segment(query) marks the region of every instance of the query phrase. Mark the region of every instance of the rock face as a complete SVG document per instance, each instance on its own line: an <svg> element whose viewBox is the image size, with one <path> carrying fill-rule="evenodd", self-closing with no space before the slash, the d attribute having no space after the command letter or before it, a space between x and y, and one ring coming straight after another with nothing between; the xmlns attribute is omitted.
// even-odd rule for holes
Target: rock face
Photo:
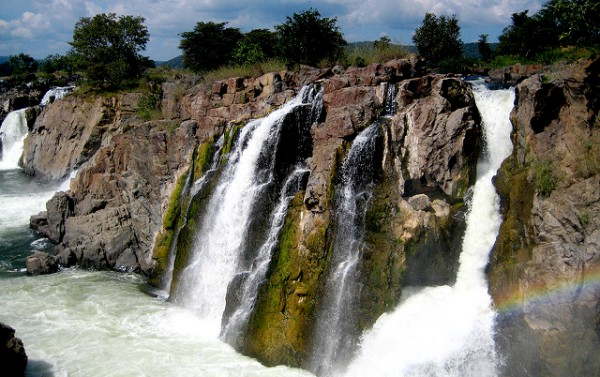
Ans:
<svg viewBox="0 0 600 377"><path fill-rule="evenodd" d="M3 375L16 377L25 375L25 371L28 359L22 342L20 339L15 337L15 330L7 325L0 323L0 367L1 365Z"/></svg>
<svg viewBox="0 0 600 377"><path fill-rule="evenodd" d="M398 60L363 68L303 69L297 72L270 73L254 79L234 78L207 84L183 77L163 83L152 92L160 98L156 120L144 121L138 108L148 93L128 93L109 98L71 95L44 108L26 141L23 166L27 172L51 180L61 179L77 169L69 191L57 194L47 204L47 211L31 218L31 226L55 242L58 264L137 271L150 275L150 283L161 286L170 258L174 256L173 287L178 285L179 272L184 268L210 185L190 199L190 185L205 173L214 158L226 161L240 129L249 120L262 117L294 96L304 84L314 83L323 90L322 116L305 131L298 131L306 109L301 107L288 117L275 165L276 180L301 159L310 170L290 206L265 282L260 287L256 303L242 340L234 342L237 349L270 365L281 364L307 367L324 283L332 256L332 241L336 230L334 194L341 181L338 173L355 136L376 121L382 131L378 144L374 192L365 217L365 247L358 269L363 285L358 298L360 310L356 334L372 325L378 316L395 306L405 285L451 283L454 278L464 225L464 197L475 176L475 166L481 148L479 118L470 89L460 78L449 75L424 75L418 60ZM255 219L257 234L248 234L248 248L260 240L265 226ZM40 270L51 257L32 256L31 271ZM398 112L383 117L387 102L392 101ZM215 142L222 136L219 148Z"/></svg>
<svg viewBox="0 0 600 377"><path fill-rule="evenodd" d="M503 376L585 376L600 375L600 360L597 353L600 348L600 287L597 280L600 269L600 124L598 117L599 106L600 60L594 60L528 78L518 85L516 103L512 114L514 153L504 162L495 183L501 196L504 219L494 250L489 273L491 293L499 310L498 345L507 359Z"/></svg>

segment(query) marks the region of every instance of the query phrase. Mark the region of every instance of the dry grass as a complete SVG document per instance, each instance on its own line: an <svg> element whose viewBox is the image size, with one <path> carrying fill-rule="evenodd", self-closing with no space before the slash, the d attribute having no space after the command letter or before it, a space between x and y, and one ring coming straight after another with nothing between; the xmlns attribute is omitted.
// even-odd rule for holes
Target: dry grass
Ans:
<svg viewBox="0 0 600 377"><path fill-rule="evenodd" d="M224 66L208 72L203 75L203 81L208 83L220 80L222 80L234 77L256 77L271 72L278 72L286 69L285 63L279 60L272 59L264 62L248 65L240 65Z"/></svg>

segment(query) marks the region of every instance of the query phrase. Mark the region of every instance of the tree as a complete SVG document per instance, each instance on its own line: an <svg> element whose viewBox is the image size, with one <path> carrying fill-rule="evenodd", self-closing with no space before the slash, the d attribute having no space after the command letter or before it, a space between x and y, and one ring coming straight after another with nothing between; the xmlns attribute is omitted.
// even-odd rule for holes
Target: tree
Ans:
<svg viewBox="0 0 600 377"><path fill-rule="evenodd" d="M242 35L238 28L226 28L227 23L202 22L198 22L192 31L181 33L182 38L180 42L179 48L183 50L183 54L184 66L198 72L210 70L229 63L232 60L233 54L238 42L242 39Z"/></svg>
<svg viewBox="0 0 600 377"><path fill-rule="evenodd" d="M554 33L558 35L558 42L562 45L579 45L590 46L600 44L600 1L596 0L550 0L538 13L540 18L548 19L555 27Z"/></svg>
<svg viewBox="0 0 600 377"><path fill-rule="evenodd" d="M28 55L23 53L16 55L10 56L8 62L8 68L11 74L22 74L35 72L37 68L38 64L35 59Z"/></svg>
<svg viewBox="0 0 600 377"><path fill-rule="evenodd" d="M478 50L481 56L481 59L486 62L491 60L492 55L492 51L490 46L488 42L488 34L482 34L479 36L478 45Z"/></svg>
<svg viewBox="0 0 600 377"><path fill-rule="evenodd" d="M388 49L391 45L391 39L387 36L382 36L379 40L375 41L373 45L375 49L379 50L383 50Z"/></svg>
<svg viewBox="0 0 600 377"><path fill-rule="evenodd" d="M53 55L49 55L44 59L40 62L39 69L41 72L48 73L52 73L62 71L70 73L74 72L75 68L75 60L76 58L72 52L62 55L57 54Z"/></svg>
<svg viewBox="0 0 600 377"><path fill-rule="evenodd" d="M533 58L538 53L546 48L558 45L558 40L555 26L551 18L546 15L539 14L529 17L527 9L525 11L512 14L511 20L512 24L504 29L499 38L498 52L502 54L511 55L517 55L529 58Z"/></svg>
<svg viewBox="0 0 600 377"><path fill-rule="evenodd" d="M92 18L86 17L80 19L74 27L72 46L78 65L83 71L87 81L102 88L117 87L123 85L126 81L140 77L144 70L152 65L151 60L139 54L144 50L149 39L149 34L142 17L126 16L117 16L113 13L99 14Z"/></svg>
<svg viewBox="0 0 600 377"><path fill-rule="evenodd" d="M316 65L321 61L325 59L333 61L340 57L343 51L343 47L347 44L342 35L337 24L337 18L323 18L317 10L312 8L301 13L294 13L291 17L287 17L284 23L275 27L279 35L280 49L283 57L290 64L301 64Z"/></svg>
<svg viewBox="0 0 600 377"><path fill-rule="evenodd" d="M413 39L420 55L428 61L432 63L438 63L445 59L455 59L462 57L462 49L463 43L460 39L460 29L458 21L454 15L450 17L442 16L437 16L431 13L427 13L424 18L421 26L416 29Z"/></svg>
<svg viewBox="0 0 600 377"><path fill-rule="evenodd" d="M266 29L256 29L244 34L242 39L238 42L233 53L233 61L238 64L253 64L261 62L274 57L277 55L277 35L274 33Z"/></svg>

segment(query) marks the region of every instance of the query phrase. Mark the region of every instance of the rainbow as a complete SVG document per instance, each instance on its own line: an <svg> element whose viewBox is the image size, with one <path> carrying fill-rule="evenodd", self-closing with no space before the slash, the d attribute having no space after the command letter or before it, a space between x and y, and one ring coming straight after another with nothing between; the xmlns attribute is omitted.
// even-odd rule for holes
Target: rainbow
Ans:
<svg viewBox="0 0 600 377"><path fill-rule="evenodd" d="M600 263L587 267L585 267L579 271L578 275L565 276L558 279L549 275L541 276L535 283L524 286L521 283L514 288L494 298L495 309L500 314L508 313L521 310L527 305L531 305L547 303L555 303L567 298L571 298L578 295L584 290L600 290Z"/></svg>

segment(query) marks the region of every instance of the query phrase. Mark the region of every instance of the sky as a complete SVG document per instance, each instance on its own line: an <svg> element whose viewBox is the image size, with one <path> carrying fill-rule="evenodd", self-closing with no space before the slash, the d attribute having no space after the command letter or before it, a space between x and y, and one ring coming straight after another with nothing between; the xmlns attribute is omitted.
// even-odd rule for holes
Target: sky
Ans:
<svg viewBox="0 0 600 377"><path fill-rule="evenodd" d="M544 0L313 0L309 1L293 0L0 0L0 57L24 52L36 58L42 58L50 54L65 53L68 49L74 25L80 17L86 17L105 12L111 12L121 15L139 15L145 18L151 37L146 50L146 55L155 60L167 60L179 55L179 33L192 30L197 21L228 22L230 26L240 28L243 32L258 28L270 28L285 21L285 17L312 7L318 9L324 17L336 17L347 41L375 40L384 35L389 36L395 43L410 44L414 30L421 22L426 11L440 15L457 15L462 32L463 42L474 42L481 33L490 34L490 41L495 41L505 26L509 24L512 13L528 9L531 14L540 8Z"/></svg>

